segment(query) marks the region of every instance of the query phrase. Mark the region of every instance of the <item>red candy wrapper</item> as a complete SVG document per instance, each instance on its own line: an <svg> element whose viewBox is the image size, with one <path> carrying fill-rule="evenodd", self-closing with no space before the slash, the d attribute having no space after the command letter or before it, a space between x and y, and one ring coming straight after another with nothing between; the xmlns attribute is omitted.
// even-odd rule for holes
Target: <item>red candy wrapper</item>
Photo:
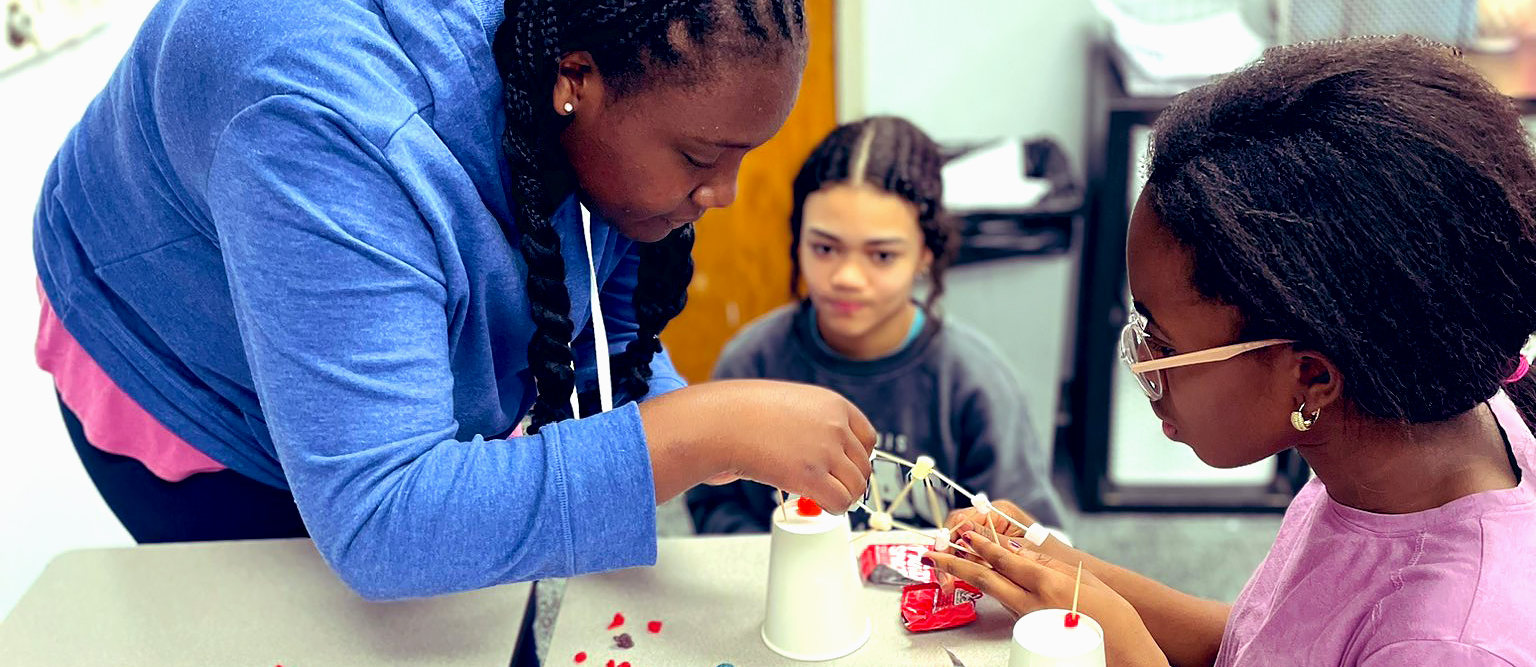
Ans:
<svg viewBox="0 0 1536 667"><path fill-rule="evenodd" d="M901 612L905 627L912 632L934 631L964 626L976 620L975 600L983 596L979 590L964 582L956 580L953 597L944 600L938 583L929 583L906 586L902 589Z"/></svg>
<svg viewBox="0 0 1536 667"><path fill-rule="evenodd" d="M870 583L876 584L900 586L931 583L936 581L933 569L921 564L921 559L929 549L927 546L906 544L875 544L867 547L861 554L859 559L861 576Z"/></svg>

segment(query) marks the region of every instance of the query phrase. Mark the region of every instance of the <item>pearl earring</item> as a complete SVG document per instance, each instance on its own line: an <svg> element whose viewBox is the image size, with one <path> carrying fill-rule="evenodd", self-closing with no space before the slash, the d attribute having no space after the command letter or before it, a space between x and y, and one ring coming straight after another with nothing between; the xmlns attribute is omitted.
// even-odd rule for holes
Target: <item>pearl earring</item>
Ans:
<svg viewBox="0 0 1536 667"><path fill-rule="evenodd" d="M563 106L563 110L564 114L568 115L574 112L574 104L570 102L566 102Z"/></svg>

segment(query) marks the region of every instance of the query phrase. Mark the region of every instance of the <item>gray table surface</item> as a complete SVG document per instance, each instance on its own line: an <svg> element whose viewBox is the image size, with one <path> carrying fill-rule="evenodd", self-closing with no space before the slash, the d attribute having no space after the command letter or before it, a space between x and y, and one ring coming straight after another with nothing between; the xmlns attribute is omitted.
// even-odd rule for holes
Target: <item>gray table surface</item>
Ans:
<svg viewBox="0 0 1536 667"><path fill-rule="evenodd" d="M639 667L714 667L723 664L745 667L800 664L770 651L761 640L760 627L764 617L769 547L768 535L660 539L657 566L569 578L545 665L549 667L574 666L577 652L589 654L583 667L605 667L609 659ZM978 620L962 628L926 633L909 633L901 624L898 587L865 585L858 594L873 623L873 636L864 647L846 658L817 664L950 667L943 648L949 648L970 667L1005 665L1013 616L990 597L978 601ZM895 533L860 539L850 549L851 558L869 544L908 541ZM628 650L615 647L614 636L628 632L636 645ZM623 628L606 629L617 612L626 616ZM662 621L662 632L653 635L645 628L649 621Z"/></svg>
<svg viewBox="0 0 1536 667"><path fill-rule="evenodd" d="M530 585L516 584L431 599L372 604L355 595L328 569L310 540L262 540L145 546L68 552L52 561L0 626L0 665L89 667L99 665L161 667L197 666L312 667L391 665L506 667L510 661L525 612Z"/></svg>

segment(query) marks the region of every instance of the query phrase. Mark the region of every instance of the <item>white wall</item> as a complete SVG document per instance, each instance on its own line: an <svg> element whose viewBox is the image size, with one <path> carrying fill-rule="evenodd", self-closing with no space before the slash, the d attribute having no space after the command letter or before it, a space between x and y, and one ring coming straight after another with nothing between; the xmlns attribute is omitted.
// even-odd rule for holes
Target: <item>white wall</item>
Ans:
<svg viewBox="0 0 1536 667"><path fill-rule="evenodd" d="M874 114L903 115L942 143L967 143L1007 136L1051 135L1061 143L1078 174L1083 173L1089 58L1093 38L1102 30L1091 0L838 0L837 90L839 123ZM1019 378L1027 410L1040 443L1053 442L1061 379L1065 370L1077 267L1074 254L995 261L953 268L947 277L946 313L979 329L998 347Z"/></svg>
<svg viewBox="0 0 1536 667"><path fill-rule="evenodd" d="M4 452L0 452L0 616L6 615L47 562L61 551L83 547L128 545L133 542L102 501L83 470L64 429L48 375L37 369L33 359L38 307L32 251L32 213L46 168L64 137L109 76L151 4L146 0L113 0L115 18L105 30L84 41L0 75L0 81L0 165L0 311L7 315L0 327L0 422L5 428Z"/></svg>
<svg viewBox="0 0 1536 667"><path fill-rule="evenodd" d="M1088 0L838 0L838 115L841 122L872 114L896 114L909 118L942 143L984 140L1002 136L1046 134L1059 138L1081 173L1087 103L1087 81L1091 36L1099 30L1097 14Z"/></svg>

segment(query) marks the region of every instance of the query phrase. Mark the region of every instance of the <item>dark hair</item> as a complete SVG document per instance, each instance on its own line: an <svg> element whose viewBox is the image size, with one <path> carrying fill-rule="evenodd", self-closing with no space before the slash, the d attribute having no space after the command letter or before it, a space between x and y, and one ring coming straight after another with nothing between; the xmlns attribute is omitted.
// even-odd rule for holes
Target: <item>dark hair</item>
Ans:
<svg viewBox="0 0 1536 667"><path fill-rule="evenodd" d="M555 113L549 96L556 80L559 59L570 52L587 51L616 96L631 92L664 76L680 79L706 71L723 58L698 57L705 48L720 56L770 56L804 44L804 0L506 0L504 21L496 32L493 49L504 87L506 125L501 144L510 169L513 229L506 233L516 239L528 270L528 289L536 330L527 347L538 396L530 412L533 433L545 424L573 417L568 399L575 382L570 345L573 329L559 236L549 219L573 180L556 139L569 120ZM691 225L679 229L660 242L642 245L635 305L639 337L612 359L616 395L637 399L647 394L651 359L661 348L658 336L667 323L682 310L693 269L691 255L694 233Z"/></svg>
<svg viewBox="0 0 1536 667"><path fill-rule="evenodd" d="M931 286L926 305L931 306L944 293L943 272L953 259L959 238L952 220L943 209L941 172L943 157L939 146L920 129L905 119L889 116L876 116L838 126L814 148L793 182L793 200L790 218L792 241L789 250L793 271L790 277L791 296L799 297L801 267L798 252L802 231L804 205L808 196L829 185L862 182L905 199L915 206L925 246L934 254L929 276Z"/></svg>
<svg viewBox="0 0 1536 667"><path fill-rule="evenodd" d="M1245 338L1289 337L1332 358L1343 374L1345 396L1373 419L1421 424L1451 418L1490 398L1517 366L1519 349L1536 327L1536 164L1514 105L1446 48L1412 38L1372 38L1273 49L1246 69L1179 97L1154 125L1147 195L1153 211L1193 255L1195 288L1206 297L1239 308ZM1507 387L1528 421L1536 404L1526 381Z"/></svg>

